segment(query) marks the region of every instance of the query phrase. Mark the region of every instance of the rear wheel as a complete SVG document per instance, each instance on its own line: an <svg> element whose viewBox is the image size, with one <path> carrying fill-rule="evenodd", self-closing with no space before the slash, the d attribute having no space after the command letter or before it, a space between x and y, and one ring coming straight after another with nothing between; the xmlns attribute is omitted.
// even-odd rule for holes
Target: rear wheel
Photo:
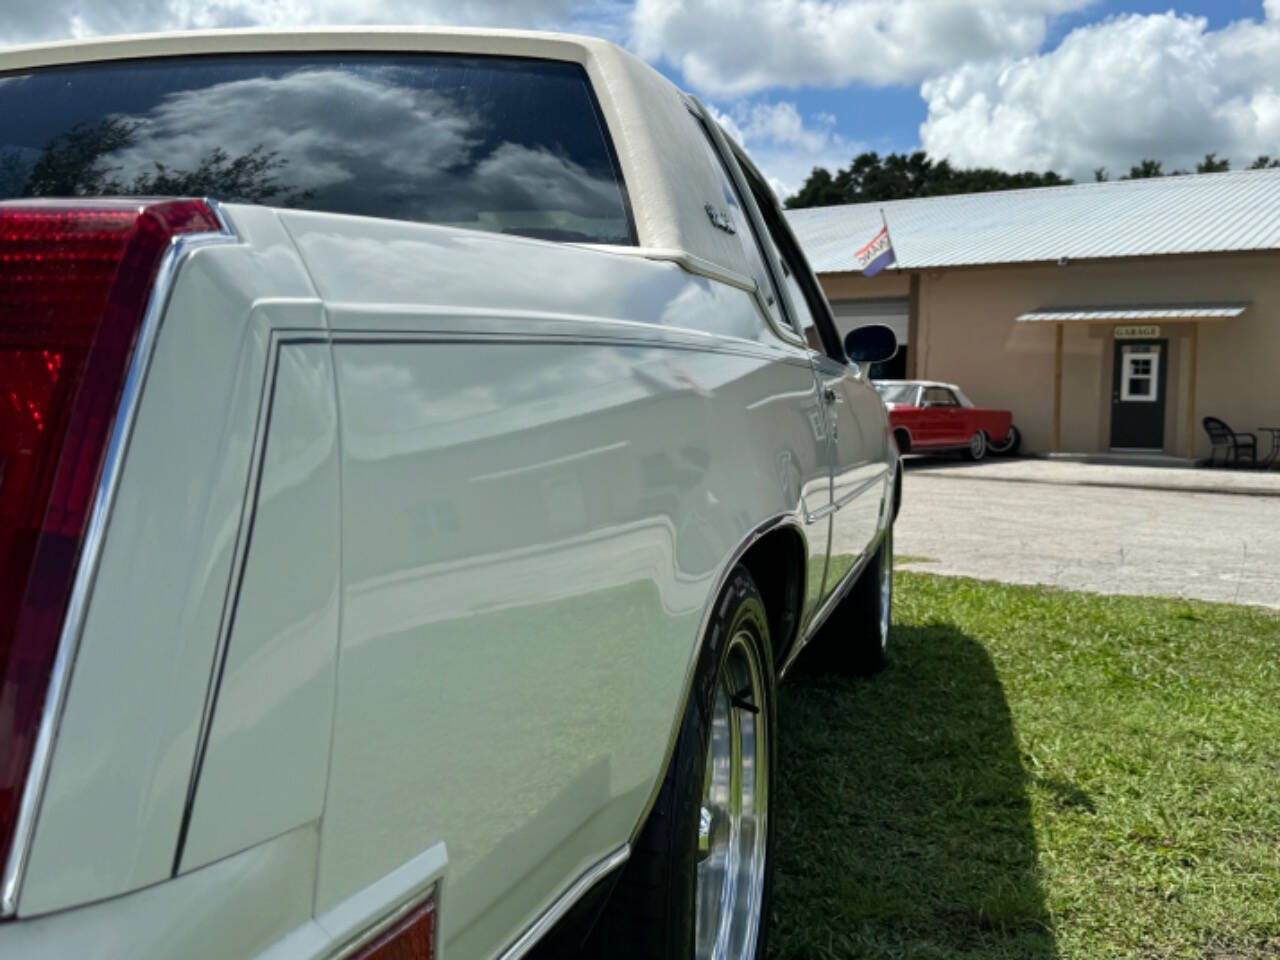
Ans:
<svg viewBox="0 0 1280 960"><path fill-rule="evenodd" d="M848 594L832 612L813 641L809 661L818 669L836 673L868 676L879 672L886 664L893 595L893 532L891 526L886 531L879 549Z"/></svg>
<svg viewBox="0 0 1280 960"><path fill-rule="evenodd" d="M775 705L773 660L763 602L748 572L740 566L733 571L710 622L674 752L658 797L585 953L590 956L688 958L692 960L764 957L770 886L770 795L774 766Z"/></svg>
<svg viewBox="0 0 1280 960"><path fill-rule="evenodd" d="M995 455L1010 456L1016 454L1020 448L1021 436L1016 426L1011 424L1005 437L999 443L993 440L988 442L988 451Z"/></svg>
<svg viewBox="0 0 1280 960"><path fill-rule="evenodd" d="M971 437L968 445L964 451L965 458L971 461L980 461L985 457L987 450L987 438L985 432L981 430L977 430Z"/></svg>

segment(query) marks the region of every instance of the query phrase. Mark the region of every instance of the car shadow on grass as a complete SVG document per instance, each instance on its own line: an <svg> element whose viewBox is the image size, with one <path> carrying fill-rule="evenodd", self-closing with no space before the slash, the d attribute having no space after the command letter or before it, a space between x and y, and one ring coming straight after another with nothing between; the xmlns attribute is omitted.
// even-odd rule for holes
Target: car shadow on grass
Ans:
<svg viewBox="0 0 1280 960"><path fill-rule="evenodd" d="M798 958L1055 958L1057 952L1039 873L1027 786L1004 693L990 658L982 646L948 623L892 629L890 667L871 681L820 676L802 659L780 689L779 783L774 793L775 877L769 954L775 960Z"/></svg>

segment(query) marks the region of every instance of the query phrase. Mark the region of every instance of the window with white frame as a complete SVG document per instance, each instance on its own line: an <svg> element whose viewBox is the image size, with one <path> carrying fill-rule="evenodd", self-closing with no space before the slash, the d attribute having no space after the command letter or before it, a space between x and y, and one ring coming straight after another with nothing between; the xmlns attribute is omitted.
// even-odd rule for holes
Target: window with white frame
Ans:
<svg viewBox="0 0 1280 960"><path fill-rule="evenodd" d="M1124 354L1121 372L1121 400L1127 402L1157 402L1159 398L1158 369L1159 361L1159 347L1130 350Z"/></svg>

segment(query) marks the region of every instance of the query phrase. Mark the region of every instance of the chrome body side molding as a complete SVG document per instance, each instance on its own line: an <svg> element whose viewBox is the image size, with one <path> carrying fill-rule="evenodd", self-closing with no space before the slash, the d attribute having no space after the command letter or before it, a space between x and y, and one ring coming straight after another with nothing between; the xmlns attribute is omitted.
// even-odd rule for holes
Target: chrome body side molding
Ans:
<svg viewBox="0 0 1280 960"><path fill-rule="evenodd" d="M622 866L630 856L630 845L624 844L589 867L560 895L508 946L497 955L495 960L517 960L522 957L545 936L592 887L610 873Z"/></svg>

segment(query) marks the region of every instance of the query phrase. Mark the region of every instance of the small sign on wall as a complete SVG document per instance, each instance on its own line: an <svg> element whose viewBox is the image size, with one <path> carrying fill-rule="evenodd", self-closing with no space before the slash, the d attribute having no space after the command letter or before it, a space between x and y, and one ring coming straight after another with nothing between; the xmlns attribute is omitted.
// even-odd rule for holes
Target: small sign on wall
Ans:
<svg viewBox="0 0 1280 960"><path fill-rule="evenodd" d="M1156 325L1128 325L1114 327L1114 339L1119 340L1151 339L1160 337L1160 327Z"/></svg>

